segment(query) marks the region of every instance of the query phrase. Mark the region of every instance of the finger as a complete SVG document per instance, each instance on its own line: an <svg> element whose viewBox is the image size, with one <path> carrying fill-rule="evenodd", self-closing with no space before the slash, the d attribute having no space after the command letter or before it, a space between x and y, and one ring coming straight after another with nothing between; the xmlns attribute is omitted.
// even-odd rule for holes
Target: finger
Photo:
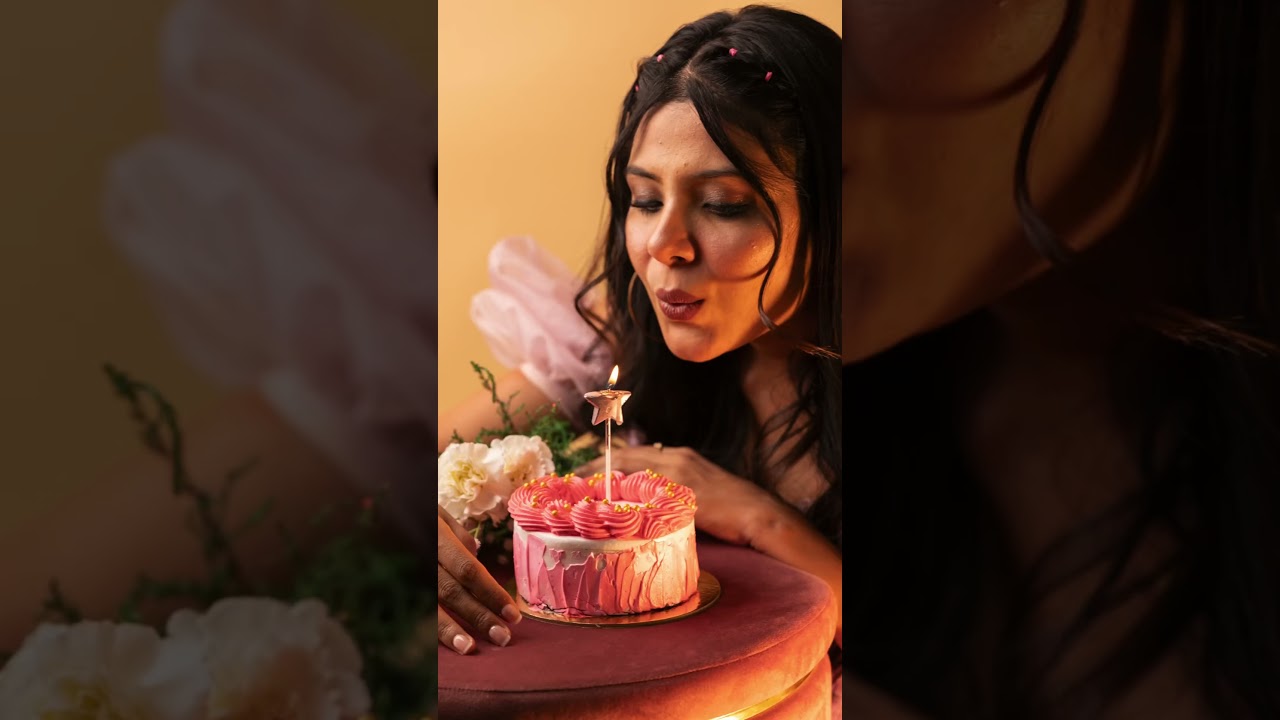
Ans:
<svg viewBox="0 0 1280 720"><path fill-rule="evenodd" d="M474 641L454 620L444 609L441 605L438 609L438 632L439 642L462 655L468 654L475 645Z"/></svg>
<svg viewBox="0 0 1280 720"><path fill-rule="evenodd" d="M479 540L459 524L443 507L438 505L438 517L440 522L448 526L449 531L455 536L463 547L465 549L473 555L477 554L480 546Z"/></svg>
<svg viewBox="0 0 1280 720"><path fill-rule="evenodd" d="M451 575L445 567L438 566L438 575L439 603L451 613L469 624L495 645L504 646L510 642L511 636L510 630L494 613L479 602L473 595L468 592L459 580Z"/></svg>
<svg viewBox="0 0 1280 720"><path fill-rule="evenodd" d="M474 556L461 550L449 535L442 535L438 544L438 563L441 569L439 592L440 602L451 610L460 612L468 599L475 602L492 615L499 615L512 624L518 623L521 617L510 596ZM446 598L445 575L448 575L450 597ZM455 606L454 597L460 598ZM487 632L488 624L483 627Z"/></svg>

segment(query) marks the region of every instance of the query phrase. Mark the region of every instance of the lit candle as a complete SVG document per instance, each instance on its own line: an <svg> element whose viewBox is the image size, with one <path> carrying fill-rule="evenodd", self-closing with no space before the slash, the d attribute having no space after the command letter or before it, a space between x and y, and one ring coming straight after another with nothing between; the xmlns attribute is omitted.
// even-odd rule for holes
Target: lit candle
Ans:
<svg viewBox="0 0 1280 720"><path fill-rule="evenodd" d="M593 426L603 421L606 425L605 438L605 488L606 500L612 504L611 482L612 478L611 451L611 423L616 420L619 425L623 424L622 406L631 395L629 391L613 389L619 374L619 368L615 364L609 378L607 390L587 392L583 397L594 406L592 421Z"/></svg>

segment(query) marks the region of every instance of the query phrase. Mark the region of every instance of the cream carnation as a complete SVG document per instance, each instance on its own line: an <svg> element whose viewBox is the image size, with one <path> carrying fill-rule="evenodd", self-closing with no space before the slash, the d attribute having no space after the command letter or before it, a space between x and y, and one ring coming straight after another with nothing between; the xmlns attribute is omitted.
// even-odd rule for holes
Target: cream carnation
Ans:
<svg viewBox="0 0 1280 720"><path fill-rule="evenodd" d="M510 489L505 494L504 500L509 497L514 488L528 481L549 475L554 471L554 464L550 448L540 437L532 436L511 435L491 441L491 447L499 452L502 464L502 472L506 481L510 483Z"/></svg>
<svg viewBox="0 0 1280 720"><path fill-rule="evenodd" d="M168 622L169 641L193 648L204 658L211 683L206 716L209 720L248 720L266 718L282 720L355 720L370 711L370 697L361 677L362 660L357 647L341 625L330 617L323 603L307 599L291 606L271 598L231 598L218 601L203 615L185 609L174 614Z"/></svg>
<svg viewBox="0 0 1280 720"><path fill-rule="evenodd" d="M438 503L459 522L468 523L486 518L498 523L507 516L505 502L510 493L510 482L504 479L501 453L487 445L476 443L456 443L450 445L438 459Z"/></svg>
<svg viewBox="0 0 1280 720"><path fill-rule="evenodd" d="M0 671L0 707L5 718L126 718L144 720L203 720L209 680L198 653L189 647L163 640L151 627L105 622L84 622L73 625L42 624L28 637L14 657Z"/></svg>

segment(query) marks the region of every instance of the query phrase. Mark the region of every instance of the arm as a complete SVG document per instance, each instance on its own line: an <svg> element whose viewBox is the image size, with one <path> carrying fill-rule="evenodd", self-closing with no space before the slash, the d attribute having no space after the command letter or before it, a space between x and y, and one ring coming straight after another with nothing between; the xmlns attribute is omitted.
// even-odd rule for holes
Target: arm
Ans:
<svg viewBox="0 0 1280 720"><path fill-rule="evenodd" d="M440 416L438 426L438 453L442 453L451 443L454 431L465 441L472 441L482 429L500 427L501 421L491 395L488 391L481 390L456 407ZM551 403L550 399L518 370L511 372L497 380L497 396L505 401L515 395L514 406L524 405L530 411ZM517 432L526 432L528 418L519 413L514 419Z"/></svg>
<svg viewBox="0 0 1280 720"><path fill-rule="evenodd" d="M762 553L819 577L830 587L836 599L838 611L835 641L842 648L842 556L830 542L818 533L793 509L771 496L762 498L747 523L745 532L747 544Z"/></svg>
<svg viewBox="0 0 1280 720"><path fill-rule="evenodd" d="M66 595L90 618L112 618L140 572L162 580L179 580L203 574L204 566L199 540L185 527L189 500L176 498L170 493L168 463L154 455L140 454L102 477L84 482L49 514L30 518L0 539L0 566L6 569L6 591L0 607L0 650L13 651L33 628L50 580L57 577ZM289 527L300 541L307 539L306 524L323 509L337 503L357 501L358 494L324 458L285 423L257 393L244 393L227 399L201 422L184 423L187 463L194 482L217 492L227 471L255 457L260 461L235 485L226 526L234 527L270 497L275 499L271 517ZM247 576L256 580L272 577L281 571L285 547L270 522L242 536L234 545ZM162 613L144 619L163 620Z"/></svg>

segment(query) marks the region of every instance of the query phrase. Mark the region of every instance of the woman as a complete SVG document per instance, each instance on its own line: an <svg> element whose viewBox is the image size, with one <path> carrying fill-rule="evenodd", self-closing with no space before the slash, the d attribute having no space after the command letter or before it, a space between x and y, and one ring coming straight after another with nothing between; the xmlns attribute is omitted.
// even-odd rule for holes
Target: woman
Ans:
<svg viewBox="0 0 1280 720"><path fill-rule="evenodd" d="M1275 3L1186 0L1164 3L1041 0L1025 3L845 3L844 226L846 448L854 532L851 576L857 589L848 607L850 706L870 717L992 718L1256 718L1280 716L1280 509L1277 503L1280 439L1280 239L1277 232L1277 9Z"/></svg>
<svg viewBox="0 0 1280 720"><path fill-rule="evenodd" d="M681 28L642 62L626 94L606 177L611 216L592 280L550 301L541 296L515 297L522 289L572 281L535 270L544 266L532 245L503 244L493 262L503 266L515 254L524 274L479 298L476 310L481 327L519 370L500 381L500 394L518 392L526 406L555 401L578 416L582 392L600 383L615 360L624 371L620 383L633 391L626 422L642 428L650 445L626 448L613 455L618 467L648 467L690 483L700 499L696 527L726 541L752 547L823 578L840 598L839 298L839 35L802 14L751 6L735 13L716 13ZM505 646L518 615L505 592L471 560L471 540L440 510L440 642L464 654L474 649L474 635ZM465 438L497 422L487 395L440 420L440 449L456 431ZM605 287L601 306L592 306L597 286ZM523 302L535 303L525 314L510 315Z"/></svg>

